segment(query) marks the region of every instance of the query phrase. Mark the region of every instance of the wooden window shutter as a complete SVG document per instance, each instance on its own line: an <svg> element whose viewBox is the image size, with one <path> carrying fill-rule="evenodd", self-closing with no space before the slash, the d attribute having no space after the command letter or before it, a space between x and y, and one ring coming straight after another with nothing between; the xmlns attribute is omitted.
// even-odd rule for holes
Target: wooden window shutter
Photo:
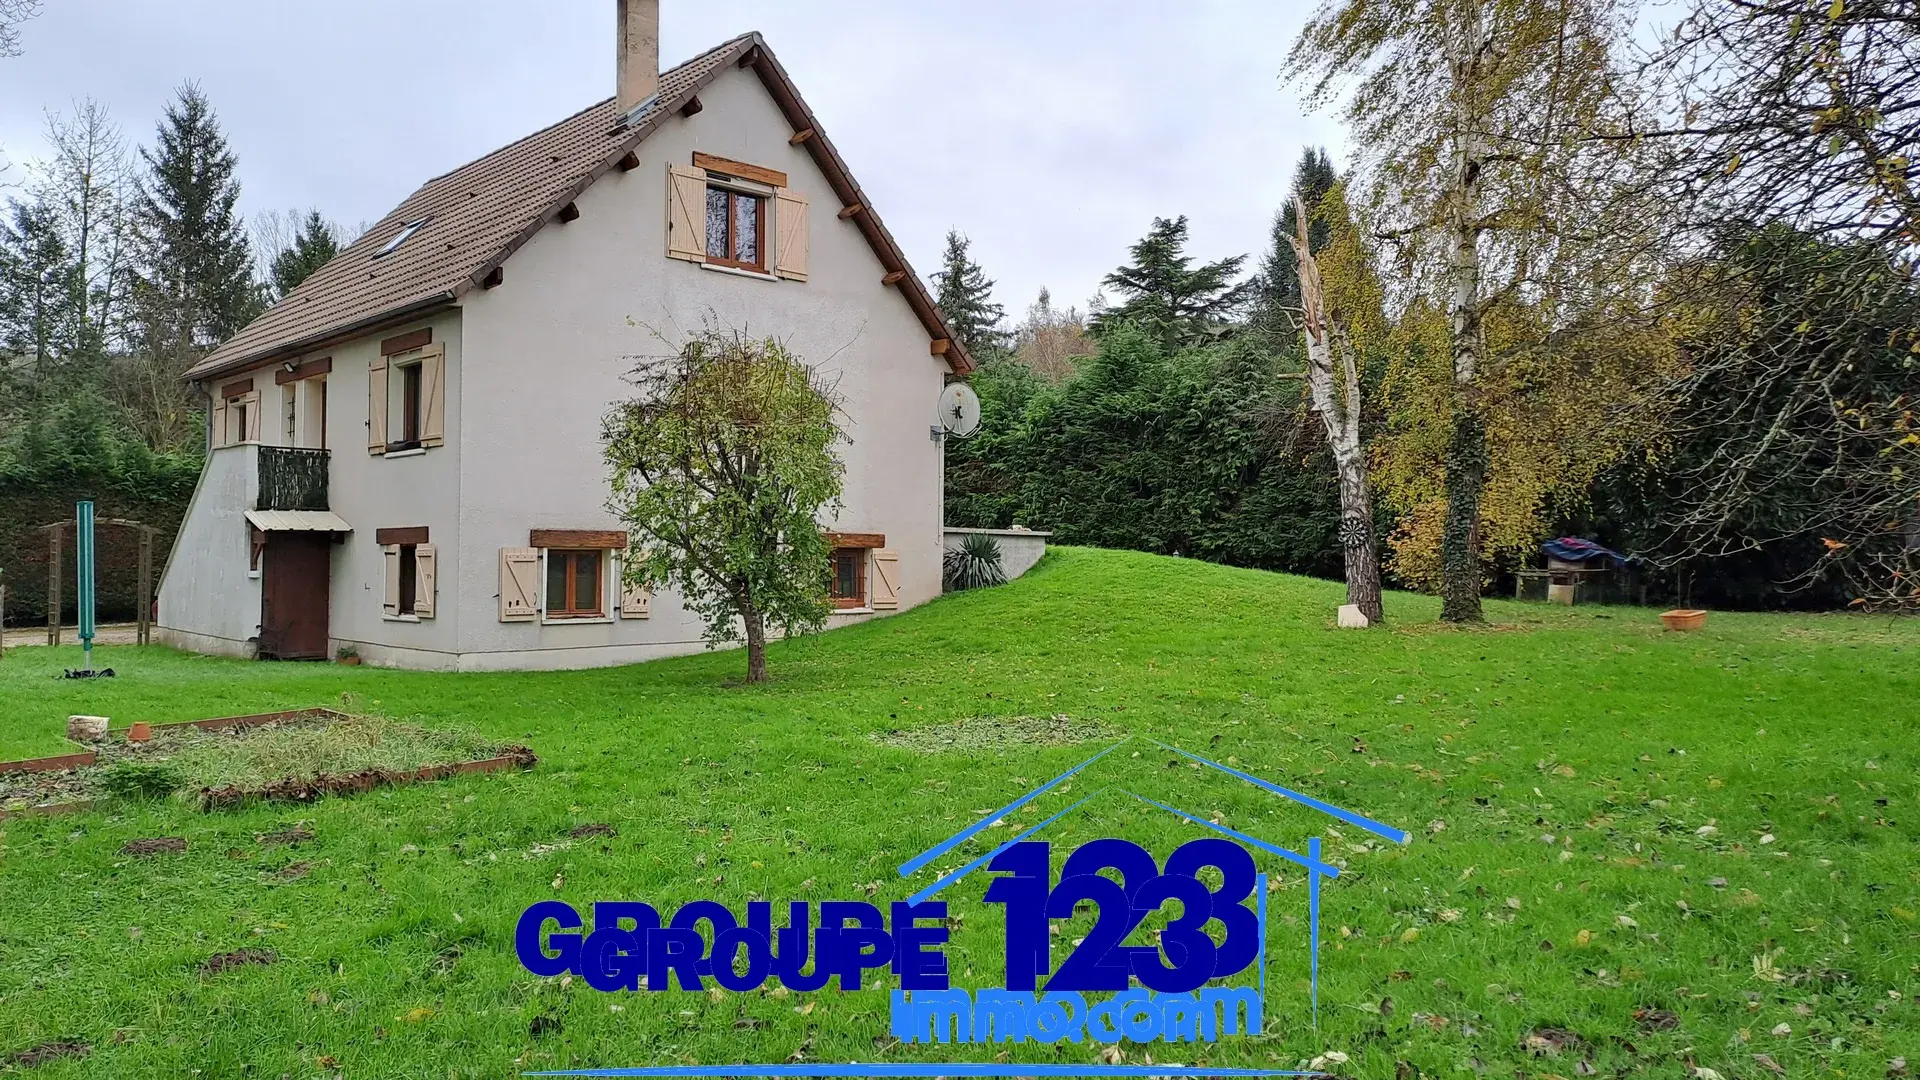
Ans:
<svg viewBox="0 0 1920 1080"><path fill-rule="evenodd" d="M383 547L384 565L383 613L389 616L397 616L399 612L400 574L400 545L387 545Z"/></svg>
<svg viewBox="0 0 1920 1080"><path fill-rule="evenodd" d="M259 391L252 391L236 399L236 403L245 406L246 429L242 434L242 441L259 442L261 438L261 397Z"/></svg>
<svg viewBox="0 0 1920 1080"><path fill-rule="evenodd" d="M368 392L367 445L370 454L385 454L388 441L388 364L385 355L371 360L369 366Z"/></svg>
<svg viewBox="0 0 1920 1080"><path fill-rule="evenodd" d="M650 617L650 588L628 583L625 577L625 557L615 564L616 572L621 574L620 581L620 602L619 609L620 617L624 619L646 619Z"/></svg>
<svg viewBox="0 0 1920 1080"><path fill-rule="evenodd" d="M499 599L499 622L531 621L537 618L538 611L537 604L539 573L539 551L534 548L500 548Z"/></svg>
<svg viewBox="0 0 1920 1080"><path fill-rule="evenodd" d="M212 445L217 448L229 445L227 428L228 420L227 403L225 398L216 396L212 412Z"/></svg>
<svg viewBox="0 0 1920 1080"><path fill-rule="evenodd" d="M774 217L777 239L773 269L779 277L798 281L806 281L809 249L808 220L808 204L805 196L789 188L782 187L776 190L774 201L775 212Z"/></svg>
<svg viewBox="0 0 1920 1080"><path fill-rule="evenodd" d="M414 614L422 618L434 617L435 584L436 580L436 548L430 544L421 544L415 548L415 564L416 568Z"/></svg>
<svg viewBox="0 0 1920 1080"><path fill-rule="evenodd" d="M420 426L421 444L429 447L443 445L445 421L445 348L443 344L429 347L421 359L422 411Z"/></svg>
<svg viewBox="0 0 1920 1080"><path fill-rule="evenodd" d="M707 175L704 170L670 163L668 190L668 257L703 263L706 258L706 207Z"/></svg>
<svg viewBox="0 0 1920 1080"><path fill-rule="evenodd" d="M889 549L876 549L871 552L872 564L872 594L870 605L873 609L898 609L899 603L898 551Z"/></svg>

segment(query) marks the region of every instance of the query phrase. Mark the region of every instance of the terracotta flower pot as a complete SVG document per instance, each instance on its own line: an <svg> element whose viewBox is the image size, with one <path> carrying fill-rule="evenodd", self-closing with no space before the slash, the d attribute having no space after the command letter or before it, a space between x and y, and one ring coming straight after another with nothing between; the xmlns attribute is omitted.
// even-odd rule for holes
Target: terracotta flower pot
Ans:
<svg viewBox="0 0 1920 1080"><path fill-rule="evenodd" d="M151 728L149 722L133 722L129 728L127 735L128 742L139 743L147 741L151 738Z"/></svg>
<svg viewBox="0 0 1920 1080"><path fill-rule="evenodd" d="M357 655L342 656L337 658L337 663L348 666L359 666L363 660Z"/></svg>
<svg viewBox="0 0 1920 1080"><path fill-rule="evenodd" d="M1666 628L1673 631L1693 631L1702 628L1705 624L1709 612L1698 609L1676 609L1662 613L1660 617Z"/></svg>

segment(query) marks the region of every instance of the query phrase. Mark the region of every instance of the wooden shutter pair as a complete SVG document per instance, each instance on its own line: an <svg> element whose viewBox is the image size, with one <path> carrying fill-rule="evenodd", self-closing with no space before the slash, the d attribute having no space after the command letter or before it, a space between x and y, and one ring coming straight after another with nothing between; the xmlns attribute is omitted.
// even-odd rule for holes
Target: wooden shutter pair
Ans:
<svg viewBox="0 0 1920 1080"><path fill-rule="evenodd" d="M420 618L434 617L434 603L436 588L436 548L430 544L415 545L415 597L413 615ZM387 545L383 547L385 568L383 603L383 613L389 616L400 616L400 586L402 549L400 545Z"/></svg>
<svg viewBox="0 0 1920 1080"><path fill-rule="evenodd" d="M425 347L418 356L421 369L421 415L419 428L420 442L424 448L444 445L445 407L445 344L434 344ZM374 455L385 455L390 441L389 416L389 375L392 364L412 362L413 356L402 354L398 356L377 355L369 364L368 393L368 452Z"/></svg>
<svg viewBox="0 0 1920 1080"><path fill-rule="evenodd" d="M706 234L707 172L700 168L669 163L668 192L668 257L699 263L706 261ZM766 207L774 215L770 233L774 246L770 263L773 274L783 278L799 281L807 280L809 251L808 204L806 197L792 188L777 187Z"/></svg>
<svg viewBox="0 0 1920 1080"><path fill-rule="evenodd" d="M539 614L539 549L531 547L500 549L498 621L503 622L535 621ZM650 617L650 589L626 585L623 577L619 612L622 619L645 619Z"/></svg>

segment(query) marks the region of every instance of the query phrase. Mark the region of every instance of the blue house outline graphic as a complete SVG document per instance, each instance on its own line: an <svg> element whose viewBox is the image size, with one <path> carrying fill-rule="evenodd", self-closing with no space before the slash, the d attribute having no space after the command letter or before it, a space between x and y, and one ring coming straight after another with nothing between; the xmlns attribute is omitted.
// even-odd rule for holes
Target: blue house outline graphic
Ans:
<svg viewBox="0 0 1920 1080"><path fill-rule="evenodd" d="M984 866L1001 853L1030 838L1111 789L1307 870L1309 903L1310 992L1314 1022L1317 1026L1319 911L1321 877L1337 878L1341 870L1321 859L1322 837L1309 837L1305 855L1271 843L1125 789L1099 788L913 894L907 902L918 905ZM1409 832L1154 739L1147 739L1153 745L1297 803L1396 844L1407 845L1412 838ZM1128 736L899 865L900 877L909 877L1006 817L1074 777L1135 739ZM1260 930L1259 987L1264 997L1266 966L1266 873L1260 873L1256 890L1256 912Z"/></svg>

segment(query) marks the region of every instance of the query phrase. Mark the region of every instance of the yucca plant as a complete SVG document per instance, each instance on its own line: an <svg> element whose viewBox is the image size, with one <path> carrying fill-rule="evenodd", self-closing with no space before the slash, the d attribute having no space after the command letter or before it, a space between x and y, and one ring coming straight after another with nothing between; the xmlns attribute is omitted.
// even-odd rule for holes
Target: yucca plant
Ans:
<svg viewBox="0 0 1920 1080"><path fill-rule="evenodd" d="M948 592L1002 584L1007 580L1004 570L1000 548L992 536L979 533L970 533L965 536L959 547L946 550L944 557L944 587Z"/></svg>

